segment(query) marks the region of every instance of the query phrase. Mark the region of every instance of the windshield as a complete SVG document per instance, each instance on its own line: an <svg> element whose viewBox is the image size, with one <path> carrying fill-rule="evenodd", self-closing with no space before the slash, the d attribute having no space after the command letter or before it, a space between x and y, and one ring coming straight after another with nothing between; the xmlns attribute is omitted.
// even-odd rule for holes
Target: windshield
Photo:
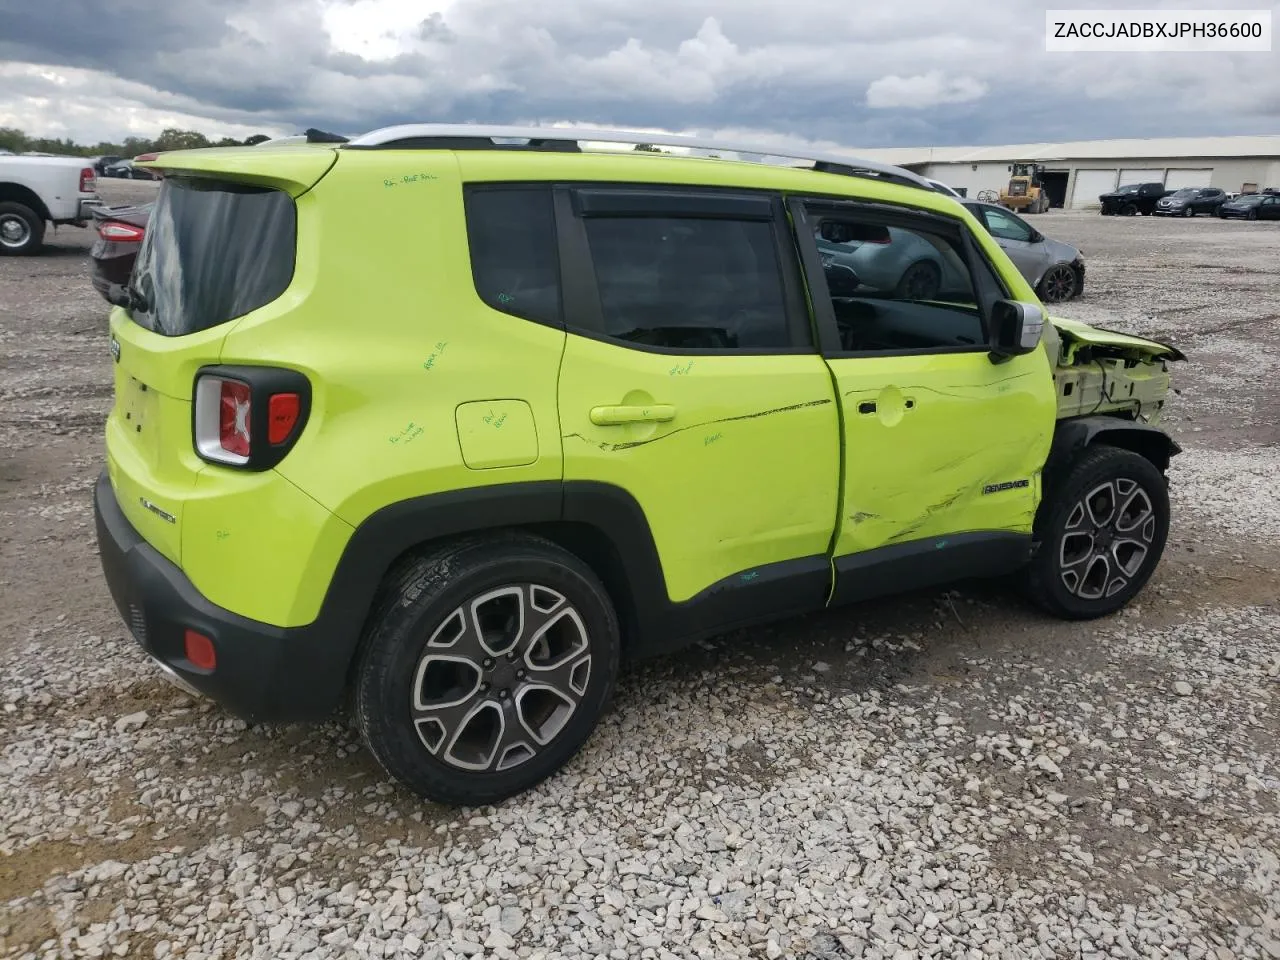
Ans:
<svg viewBox="0 0 1280 960"><path fill-rule="evenodd" d="M1261 202L1264 198L1264 196L1260 194L1250 194L1238 197L1234 202L1237 204L1248 205L1254 205Z"/></svg>
<svg viewBox="0 0 1280 960"><path fill-rule="evenodd" d="M287 287L293 275L296 237L296 210L291 196L276 189L203 179L168 177L162 185L137 257L130 289L130 312L135 323L168 336L188 334L235 319L276 299Z"/></svg>
<svg viewBox="0 0 1280 960"><path fill-rule="evenodd" d="M1139 192L1140 184L1130 184L1119 187L1118 192L1123 194Z"/></svg>
<svg viewBox="0 0 1280 960"><path fill-rule="evenodd" d="M1196 196L1199 192L1199 188L1183 188L1174 192L1171 196L1174 198L1190 198Z"/></svg>

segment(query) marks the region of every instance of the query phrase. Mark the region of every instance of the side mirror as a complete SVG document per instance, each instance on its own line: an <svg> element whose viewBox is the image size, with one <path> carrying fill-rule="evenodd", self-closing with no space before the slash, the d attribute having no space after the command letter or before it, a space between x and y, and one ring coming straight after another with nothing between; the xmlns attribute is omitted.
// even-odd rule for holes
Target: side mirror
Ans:
<svg viewBox="0 0 1280 960"><path fill-rule="evenodd" d="M824 266L824 270L830 295L834 297L847 297L854 296L860 284L860 280L855 271L846 265L835 263L829 263Z"/></svg>
<svg viewBox="0 0 1280 960"><path fill-rule="evenodd" d="M1044 235L1033 228L1028 242L1035 243L1043 242L1045 238Z"/></svg>
<svg viewBox="0 0 1280 960"><path fill-rule="evenodd" d="M1030 353L1037 348L1042 334L1046 317L1044 307L1038 303L1009 300L999 300L993 306L991 316L990 358L995 363L1003 362L1014 356Z"/></svg>

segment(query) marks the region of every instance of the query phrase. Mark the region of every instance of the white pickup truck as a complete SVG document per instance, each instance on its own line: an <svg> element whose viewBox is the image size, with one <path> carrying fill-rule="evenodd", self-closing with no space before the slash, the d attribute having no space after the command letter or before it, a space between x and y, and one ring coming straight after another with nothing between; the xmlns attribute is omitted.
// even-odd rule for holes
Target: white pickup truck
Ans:
<svg viewBox="0 0 1280 960"><path fill-rule="evenodd" d="M0 255L19 255L35 253L41 249L47 223L86 226L92 207L102 204L97 194L95 172L89 160L77 157L0 155Z"/></svg>

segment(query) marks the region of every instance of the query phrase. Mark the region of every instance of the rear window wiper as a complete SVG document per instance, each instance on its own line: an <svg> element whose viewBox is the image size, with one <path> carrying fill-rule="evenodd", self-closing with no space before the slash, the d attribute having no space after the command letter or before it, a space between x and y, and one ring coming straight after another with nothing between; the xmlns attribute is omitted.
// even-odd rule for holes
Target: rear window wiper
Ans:
<svg viewBox="0 0 1280 960"><path fill-rule="evenodd" d="M135 311L150 313L150 302L137 286L132 275L125 286L126 303L122 304L131 314Z"/></svg>

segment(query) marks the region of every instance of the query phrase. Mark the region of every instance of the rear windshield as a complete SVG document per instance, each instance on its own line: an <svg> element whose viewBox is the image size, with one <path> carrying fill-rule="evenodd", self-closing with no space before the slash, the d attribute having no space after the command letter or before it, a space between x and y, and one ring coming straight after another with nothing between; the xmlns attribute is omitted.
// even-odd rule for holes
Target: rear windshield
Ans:
<svg viewBox="0 0 1280 960"><path fill-rule="evenodd" d="M291 196L277 189L192 178L167 177L161 187L133 272L130 313L135 322L158 333L174 336L192 333L235 319L276 299L288 287L294 271L296 236L296 210Z"/></svg>

